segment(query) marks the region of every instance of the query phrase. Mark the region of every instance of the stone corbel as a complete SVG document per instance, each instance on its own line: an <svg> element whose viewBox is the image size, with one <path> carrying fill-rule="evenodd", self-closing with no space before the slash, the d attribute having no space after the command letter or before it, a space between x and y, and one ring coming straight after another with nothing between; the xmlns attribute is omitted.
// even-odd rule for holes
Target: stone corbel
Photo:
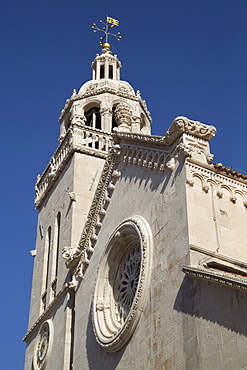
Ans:
<svg viewBox="0 0 247 370"><path fill-rule="evenodd" d="M71 201L76 201L76 196L74 192L70 192L68 193Z"/></svg>

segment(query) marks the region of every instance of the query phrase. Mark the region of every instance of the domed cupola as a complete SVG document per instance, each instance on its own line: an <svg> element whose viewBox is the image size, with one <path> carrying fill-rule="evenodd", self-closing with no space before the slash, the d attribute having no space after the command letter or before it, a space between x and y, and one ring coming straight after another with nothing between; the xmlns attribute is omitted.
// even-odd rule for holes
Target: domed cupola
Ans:
<svg viewBox="0 0 247 370"><path fill-rule="evenodd" d="M142 99L139 91L135 92L131 85L128 82L120 80L120 76L121 62L118 60L117 55L113 55L110 49L110 44L106 41L102 46L102 54L97 54L92 64L92 79L81 86L78 93L74 90L72 96L67 101L59 119L61 125L60 132L61 140L71 126L76 125L96 133L101 132L110 135L114 130L145 134L150 134L150 127L152 120L144 99ZM110 28L107 22L104 24ZM118 33L115 37L120 37Z"/></svg>

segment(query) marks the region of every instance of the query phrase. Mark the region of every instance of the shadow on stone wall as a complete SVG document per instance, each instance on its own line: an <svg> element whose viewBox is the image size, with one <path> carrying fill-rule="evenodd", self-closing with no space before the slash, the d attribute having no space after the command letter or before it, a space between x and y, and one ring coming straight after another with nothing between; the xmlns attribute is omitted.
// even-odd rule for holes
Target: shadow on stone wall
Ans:
<svg viewBox="0 0 247 370"><path fill-rule="evenodd" d="M247 336L247 292L230 288L230 287L186 276L185 276L176 298L174 306L174 309L180 312L210 321L242 335Z"/></svg>
<svg viewBox="0 0 247 370"><path fill-rule="evenodd" d="M112 354L107 352L102 348L100 346L96 341L94 334L92 324L91 309L88 317L88 321L86 339L86 345L88 364L89 369L92 370L98 369L103 370L111 370L115 369L120 361L125 350L125 346L119 351Z"/></svg>

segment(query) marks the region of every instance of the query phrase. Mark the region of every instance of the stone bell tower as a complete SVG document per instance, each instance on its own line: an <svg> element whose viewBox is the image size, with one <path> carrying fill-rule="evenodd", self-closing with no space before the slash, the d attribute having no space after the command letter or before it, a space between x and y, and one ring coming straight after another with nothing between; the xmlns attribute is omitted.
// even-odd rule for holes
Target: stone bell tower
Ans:
<svg viewBox="0 0 247 370"><path fill-rule="evenodd" d="M104 43L101 54L96 56L92 64L92 80L84 83L77 93L75 89L71 96L66 102L59 118L60 126L59 144L42 175L38 175L35 187L35 206L39 213L38 217L36 249L30 252L35 259L34 264L32 291L28 331L23 340L27 343L25 369L44 369L48 360L47 369L71 369L73 361L74 301L74 291L70 289L71 273L67 268L61 255L62 250L65 246L76 247L78 243L107 155L113 143L112 132L119 131L141 134L150 134L151 117L145 102L142 98L139 91L135 92L129 83L120 79L121 64L116 55L112 54L109 43ZM52 344L52 354L49 352Z"/></svg>

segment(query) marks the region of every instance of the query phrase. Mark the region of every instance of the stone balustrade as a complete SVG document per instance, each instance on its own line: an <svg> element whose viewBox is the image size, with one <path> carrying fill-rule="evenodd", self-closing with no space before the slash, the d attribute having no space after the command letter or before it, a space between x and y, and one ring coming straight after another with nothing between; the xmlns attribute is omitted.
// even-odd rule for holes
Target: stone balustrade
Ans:
<svg viewBox="0 0 247 370"><path fill-rule="evenodd" d="M112 145L112 139L111 134L106 133L96 129L83 125L74 124L67 132L65 136L61 140L60 144L54 154L51 158L50 161L42 175L38 175L35 187L35 205L36 209L39 209L59 175L74 152L81 152L104 158L106 158L108 150Z"/></svg>

